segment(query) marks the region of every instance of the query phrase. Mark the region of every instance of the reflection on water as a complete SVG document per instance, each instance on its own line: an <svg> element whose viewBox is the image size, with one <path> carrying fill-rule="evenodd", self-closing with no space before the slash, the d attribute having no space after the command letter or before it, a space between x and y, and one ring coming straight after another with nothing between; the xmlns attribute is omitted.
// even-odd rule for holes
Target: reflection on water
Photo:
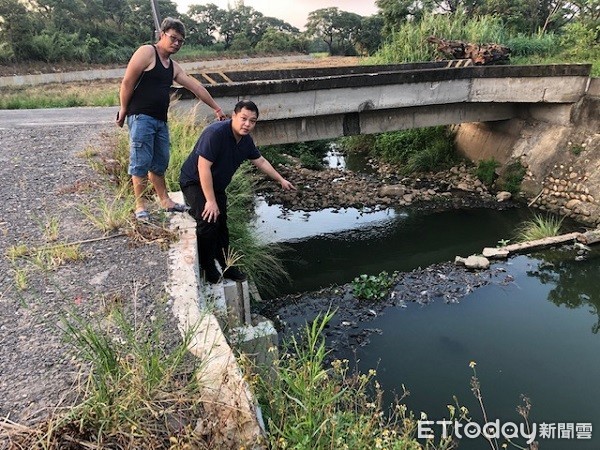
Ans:
<svg viewBox="0 0 600 450"><path fill-rule="evenodd" d="M600 248L596 246L582 257L577 250L566 249L535 254L542 262L532 270L528 271L528 275L537 278L542 284L552 286L548 294L548 299L556 305L572 309L587 307L596 317L596 321L590 330L596 335L600 329Z"/></svg>
<svg viewBox="0 0 600 450"><path fill-rule="evenodd" d="M260 236L267 242L285 242L290 250L284 254L284 264L294 284L282 284L277 288L280 294L315 290L334 284L346 284L360 274L377 274L382 271L406 271L436 263L453 260L456 255L464 256L481 252L482 248L496 244L497 240L509 238L518 223L531 217L531 213L526 209L514 209L498 211L483 208L437 212L428 212L415 209L387 209L366 214L352 208L338 211L324 210L314 213L286 212L278 206L269 206L260 201L257 207L258 220L255 224Z"/></svg>
<svg viewBox="0 0 600 450"><path fill-rule="evenodd" d="M447 407L456 395L460 404L467 406L473 418L482 424L481 412L470 388L470 361L477 361L477 371L489 420L519 421L515 409L524 393L533 404L529 422L542 423L593 423L593 440L558 439L541 441L541 450L600 449L600 359L598 355L600 348L600 250L596 248L580 261L576 261L576 250L555 250L518 257L497 264L513 279L509 284L495 283L479 288L456 304L446 304L439 298L427 307L411 303L405 308L388 308L372 321L363 323L353 332L360 333L363 328L383 330L381 334L370 334L370 344L356 349L336 349L336 356L356 361L362 371L377 367L377 378L386 392L385 401L392 403L394 393L401 393L403 384L411 392L405 403L417 413L424 410L432 421L449 417ZM285 263L293 279L293 285L280 286L280 292L300 292L348 282L361 273L375 274L381 271L408 270L476 253L502 239L509 239L517 224L531 217L527 209L500 211L481 209L429 213L410 209L380 211L371 215L353 211L310 213L287 213L264 206L260 229L269 229L292 248ZM462 440L459 448L469 450L488 448L487 442Z"/></svg>
<svg viewBox="0 0 600 450"><path fill-rule="evenodd" d="M327 209L311 212L286 210L279 205L268 205L263 198L258 197L256 201L255 212L257 218L254 225L259 237L268 243L275 242L284 242L295 241L312 237L343 232L352 229L364 229L368 230L385 228L390 223L395 220L399 220L407 216L405 212L396 213L393 209L365 212L355 208Z"/></svg>
<svg viewBox="0 0 600 450"><path fill-rule="evenodd" d="M377 172L372 166L368 164L368 156L364 153L354 153L346 154L340 150L339 145L332 143L329 150L323 159L324 167L344 170L348 170L357 173L366 173L373 174Z"/></svg>
<svg viewBox="0 0 600 450"><path fill-rule="evenodd" d="M600 357L600 338L597 334L600 284L600 255L591 255L588 261L578 262L563 252L560 263L551 252L535 257L520 256L498 265L504 267L515 280L506 287L496 283L480 288L457 304L446 304L440 299L426 307L410 303L407 308L388 308L385 313L364 326L381 329L384 333L371 335L370 344L352 351L339 348L335 355L357 361L361 370L377 367L378 379L387 392L386 402L392 402L394 391L400 392L403 384L411 392L406 401L410 408L428 412L429 419L438 420L449 416L445 405L453 403L453 395L457 396L460 404L466 406L477 421L483 423L481 412L470 388L470 361L475 361L487 412L491 420L519 422L515 409L524 393L533 404L529 421L539 423L593 423L597 436L590 441L564 440L542 440L540 449L600 449L600 383ZM474 450L485 448L485 442L462 441L459 449ZM553 260L558 273L551 275L547 257Z"/></svg>

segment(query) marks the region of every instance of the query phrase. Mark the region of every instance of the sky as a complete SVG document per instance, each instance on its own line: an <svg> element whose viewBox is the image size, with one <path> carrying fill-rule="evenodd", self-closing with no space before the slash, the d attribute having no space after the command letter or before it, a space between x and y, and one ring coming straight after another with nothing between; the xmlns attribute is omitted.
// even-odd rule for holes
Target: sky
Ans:
<svg viewBox="0 0 600 450"><path fill-rule="evenodd" d="M319 9L331 7L336 7L343 11L352 12L364 16L369 16L374 14L378 11L375 5L375 0L244 0L244 5L253 8L266 16L273 17L283 20L303 31L309 12ZM227 9L228 5L228 0L172 0L177 4L179 12L186 13L189 6L193 4L199 5L212 3L223 9ZM232 6L235 0L229 0Z"/></svg>

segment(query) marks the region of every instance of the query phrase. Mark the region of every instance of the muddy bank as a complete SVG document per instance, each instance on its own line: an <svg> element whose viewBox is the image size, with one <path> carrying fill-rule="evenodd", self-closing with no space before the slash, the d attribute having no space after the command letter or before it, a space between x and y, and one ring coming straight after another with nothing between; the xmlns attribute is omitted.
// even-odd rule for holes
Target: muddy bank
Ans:
<svg viewBox="0 0 600 450"><path fill-rule="evenodd" d="M304 329L305 323L310 323L320 314L324 314L327 310L335 311L335 315L327 327L325 334L329 348L354 348L369 344L369 334L382 332L375 328L368 328L368 322L385 312L389 307L403 307L412 302L424 305L434 302L456 303L476 289L491 283L505 285L513 281L512 276L508 274L502 264L493 265L489 270L471 271L461 266L447 262L398 274L388 296L381 300L371 301L357 299L353 293L351 284L331 287L313 292L284 296L272 301L261 309L260 313L274 321L283 342Z"/></svg>

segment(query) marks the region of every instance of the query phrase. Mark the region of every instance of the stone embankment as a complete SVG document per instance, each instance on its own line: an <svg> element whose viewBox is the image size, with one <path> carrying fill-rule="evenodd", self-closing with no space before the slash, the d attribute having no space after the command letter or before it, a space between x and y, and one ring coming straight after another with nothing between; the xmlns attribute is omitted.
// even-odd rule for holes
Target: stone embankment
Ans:
<svg viewBox="0 0 600 450"><path fill-rule="evenodd" d="M469 123L458 125L456 143L459 151L473 162L494 159L500 163L499 175L512 163L518 162L527 170L521 186L524 200L530 205L540 209L566 216L593 227L600 225L600 146L600 79L593 78L583 99L575 105L568 104L549 106L547 111L536 110L535 105L523 112L523 117L491 123Z"/></svg>
<svg viewBox="0 0 600 450"><path fill-rule="evenodd" d="M561 215L574 218L585 223L597 224L600 219L595 213L598 209L598 203L595 197L591 193L588 183L590 176L589 159L585 159L584 164L589 168L577 167L572 165L556 164L550 173L542 182L543 188L539 197L533 202L539 209L553 211L558 211Z"/></svg>

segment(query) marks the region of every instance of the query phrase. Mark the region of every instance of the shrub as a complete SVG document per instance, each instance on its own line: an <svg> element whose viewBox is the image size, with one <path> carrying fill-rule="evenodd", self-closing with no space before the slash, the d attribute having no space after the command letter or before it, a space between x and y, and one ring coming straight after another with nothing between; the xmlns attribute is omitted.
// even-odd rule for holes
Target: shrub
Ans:
<svg viewBox="0 0 600 450"><path fill-rule="evenodd" d="M370 154L384 162L397 165L402 173L410 173L445 169L451 166L457 159L451 136L444 126L383 133L376 137Z"/></svg>
<svg viewBox="0 0 600 450"><path fill-rule="evenodd" d="M289 164L292 160L287 156L281 153L281 149L277 146L265 146L260 148L261 153L275 168L276 166Z"/></svg>
<svg viewBox="0 0 600 450"><path fill-rule="evenodd" d="M323 159L330 148L331 140L317 140L319 141L304 142L285 144L270 146L266 146L261 149L262 154L269 155L267 158L273 164L284 164L290 161L284 156L287 155L298 158L302 167L317 170L323 169Z"/></svg>
<svg viewBox="0 0 600 450"><path fill-rule="evenodd" d="M507 191L514 195L518 194L520 191L520 186L526 172L526 170L519 161L515 161L507 166L496 182L498 189Z"/></svg>
<svg viewBox="0 0 600 450"><path fill-rule="evenodd" d="M315 170L319 170L323 169L323 159L311 153L307 152L300 155L300 162L301 166L310 169Z"/></svg>
<svg viewBox="0 0 600 450"><path fill-rule="evenodd" d="M355 136L342 137L338 141L346 151L354 153L369 152L375 144L376 136L374 135L357 135Z"/></svg>
<svg viewBox="0 0 600 450"><path fill-rule="evenodd" d="M457 159L454 150L452 142L444 136L429 143L425 148L410 155L406 164L406 168L409 173L414 173L436 171L450 168Z"/></svg>
<svg viewBox="0 0 600 450"><path fill-rule="evenodd" d="M579 22L574 22L566 25L563 29L563 34L560 38L560 45L565 56L577 56L585 59L592 58L594 53L597 55L600 45L597 40L598 31Z"/></svg>
<svg viewBox="0 0 600 450"><path fill-rule="evenodd" d="M479 162L476 171L476 175L478 179L488 187L491 187L496 177L496 173L495 172L496 168L500 166L499 162L492 158L493 159L487 160L483 160Z"/></svg>

